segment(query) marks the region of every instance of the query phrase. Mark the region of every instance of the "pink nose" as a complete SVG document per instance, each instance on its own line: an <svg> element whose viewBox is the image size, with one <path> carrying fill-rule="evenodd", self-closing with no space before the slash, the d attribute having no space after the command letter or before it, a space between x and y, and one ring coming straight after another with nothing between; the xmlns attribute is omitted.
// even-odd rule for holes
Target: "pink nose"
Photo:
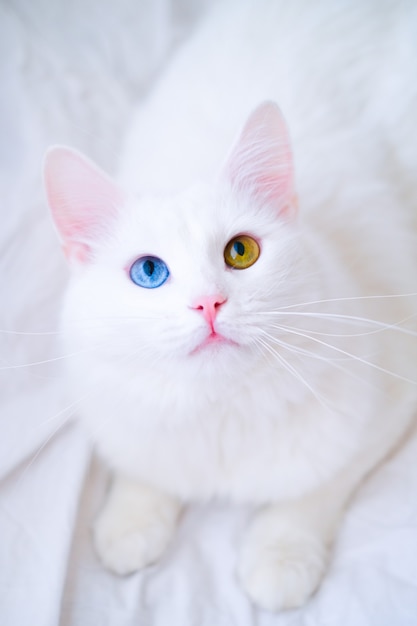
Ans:
<svg viewBox="0 0 417 626"><path fill-rule="evenodd" d="M193 309L201 312L208 324L212 327L217 314L220 307L226 302L226 298L220 294L209 296L203 296L196 300L192 306Z"/></svg>

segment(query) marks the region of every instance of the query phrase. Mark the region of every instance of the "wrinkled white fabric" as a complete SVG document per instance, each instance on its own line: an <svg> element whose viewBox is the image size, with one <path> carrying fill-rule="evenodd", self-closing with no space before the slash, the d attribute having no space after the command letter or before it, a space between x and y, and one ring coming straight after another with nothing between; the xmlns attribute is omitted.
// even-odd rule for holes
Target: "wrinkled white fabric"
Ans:
<svg viewBox="0 0 417 626"><path fill-rule="evenodd" d="M65 626L125 625L182 626L186 624L232 626L320 626L324 624L352 626L413 626L417 612L417 472L416 465L417 441L413 440L393 459L374 475L358 494L342 526L328 573L320 590L305 608L279 615L268 614L253 608L235 581L234 570L239 539L250 515L250 510L217 504L191 507L183 516L174 542L160 563L128 578L119 578L104 570L93 552L90 534L91 524L103 498L108 476L100 462L92 458L84 433L73 426L65 429L43 448L36 457L23 461L2 481L0 491L0 525L2 534L0 565L0 612L3 624L59 624Z"/></svg>

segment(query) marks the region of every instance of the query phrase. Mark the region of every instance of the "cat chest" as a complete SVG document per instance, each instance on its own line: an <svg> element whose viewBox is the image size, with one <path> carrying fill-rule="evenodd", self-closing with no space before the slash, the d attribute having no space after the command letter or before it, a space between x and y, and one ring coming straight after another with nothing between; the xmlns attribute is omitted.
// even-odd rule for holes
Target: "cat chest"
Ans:
<svg viewBox="0 0 417 626"><path fill-rule="evenodd" d="M311 413L304 406L302 421L296 413L285 413L283 405L272 410L252 405L248 401L215 407L175 424L155 416L153 426L136 418L120 417L117 428L98 428L96 434L97 444L112 465L127 473L187 500L226 497L237 501L262 502L267 500L294 497L316 486L337 470L349 453L349 437L340 437L340 427L329 428L329 423L321 423L320 417Z"/></svg>

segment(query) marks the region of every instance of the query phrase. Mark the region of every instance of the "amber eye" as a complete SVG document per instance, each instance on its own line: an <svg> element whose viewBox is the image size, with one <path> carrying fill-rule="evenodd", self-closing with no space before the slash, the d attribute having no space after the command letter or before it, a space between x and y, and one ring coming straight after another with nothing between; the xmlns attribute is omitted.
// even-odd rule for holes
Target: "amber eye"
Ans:
<svg viewBox="0 0 417 626"><path fill-rule="evenodd" d="M235 269L245 269L253 265L259 257L260 253L260 249L258 244L252 237L245 235L240 235L230 240L226 246L224 252L224 258L227 265Z"/></svg>

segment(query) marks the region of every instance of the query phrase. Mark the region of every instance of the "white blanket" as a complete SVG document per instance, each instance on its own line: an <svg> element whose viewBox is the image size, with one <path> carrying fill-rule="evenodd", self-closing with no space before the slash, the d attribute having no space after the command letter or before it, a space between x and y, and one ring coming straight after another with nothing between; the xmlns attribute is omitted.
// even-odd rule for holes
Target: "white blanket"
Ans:
<svg viewBox="0 0 417 626"><path fill-rule="evenodd" d="M40 173L41 156L49 143L67 142L84 150L110 171L115 170L120 139L133 104L150 86L157 70L165 63L173 46L199 16L203 2L160 0L86 1L60 2L16 0L0 7L0 130L1 274L0 297L0 622L1 626L134 626L302 626L416 626L417 618L417 442L414 438L366 483L352 504L340 532L326 579L316 596L301 610L274 615L259 611L250 604L235 580L234 567L239 539L251 511L218 504L195 507L185 512L173 543L161 563L128 578L118 578L105 571L93 553L90 537L91 523L101 503L108 478L107 469L94 457L87 437L70 418L77 410L63 399L59 365L63 356L55 334L57 313L67 274L44 204Z"/></svg>

